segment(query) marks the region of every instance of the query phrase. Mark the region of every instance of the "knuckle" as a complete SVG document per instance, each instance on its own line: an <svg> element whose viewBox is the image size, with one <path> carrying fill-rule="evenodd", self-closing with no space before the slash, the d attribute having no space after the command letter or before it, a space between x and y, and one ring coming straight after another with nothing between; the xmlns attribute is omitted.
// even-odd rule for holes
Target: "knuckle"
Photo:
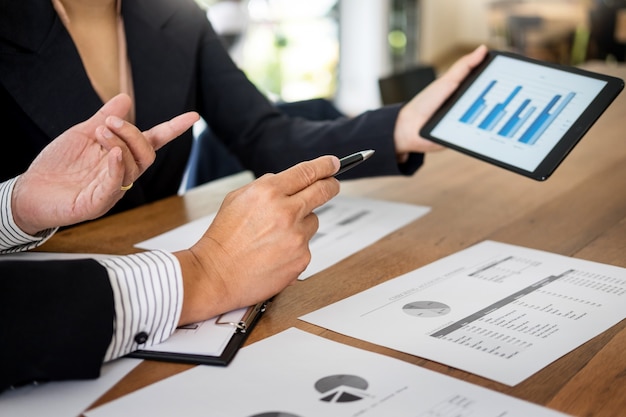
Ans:
<svg viewBox="0 0 626 417"><path fill-rule="evenodd" d="M340 189L340 183L336 178L332 177L327 179L328 180L323 181L320 192L323 196L325 202L335 197L339 193Z"/></svg>
<svg viewBox="0 0 626 417"><path fill-rule="evenodd" d="M292 202L294 205L294 211L296 214L297 212L300 217L303 217L307 215L310 211L309 205L307 201L302 195L298 194L292 198Z"/></svg>
<svg viewBox="0 0 626 417"><path fill-rule="evenodd" d="M299 175L303 178L304 182L309 185L315 182L318 177L317 173L315 169L315 165L311 163L303 163L298 166L298 171Z"/></svg>
<svg viewBox="0 0 626 417"><path fill-rule="evenodd" d="M301 252L301 255L296 258L293 263L295 272L299 275L300 274L304 271L309 264L312 258L311 254L309 250L308 250Z"/></svg>

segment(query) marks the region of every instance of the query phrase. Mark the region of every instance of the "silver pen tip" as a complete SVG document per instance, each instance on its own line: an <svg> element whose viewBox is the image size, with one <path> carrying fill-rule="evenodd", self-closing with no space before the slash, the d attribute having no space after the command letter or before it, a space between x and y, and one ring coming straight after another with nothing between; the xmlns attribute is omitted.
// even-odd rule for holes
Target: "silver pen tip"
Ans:
<svg viewBox="0 0 626 417"><path fill-rule="evenodd" d="M375 151L373 150L365 150L367 151L362 151L362 155L364 160L369 158L370 156L374 154Z"/></svg>

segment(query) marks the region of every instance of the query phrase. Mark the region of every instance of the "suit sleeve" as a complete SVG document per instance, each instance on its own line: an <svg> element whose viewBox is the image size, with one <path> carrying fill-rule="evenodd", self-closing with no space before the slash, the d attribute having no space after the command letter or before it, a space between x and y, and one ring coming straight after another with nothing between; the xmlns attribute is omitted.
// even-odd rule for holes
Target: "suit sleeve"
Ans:
<svg viewBox="0 0 626 417"><path fill-rule="evenodd" d="M330 154L340 157L354 152L370 149L376 150L371 163L363 164L343 174L342 179L389 175L411 175L423 164L423 154L410 154L408 162L398 165L394 140L395 125L401 105L389 106L363 113L355 117L341 117L337 119L320 121L288 116L277 110L234 63L205 17L189 14L179 25L193 26L199 34L197 58L199 63L198 78L198 109L212 130L239 159L246 168L251 170L258 176L268 172L279 172L299 162Z"/></svg>
<svg viewBox="0 0 626 417"><path fill-rule="evenodd" d="M97 378L113 333L114 313L114 302L112 289L105 267L91 259L74 260L32 261L0 261L0 391L16 385L53 380Z"/></svg>

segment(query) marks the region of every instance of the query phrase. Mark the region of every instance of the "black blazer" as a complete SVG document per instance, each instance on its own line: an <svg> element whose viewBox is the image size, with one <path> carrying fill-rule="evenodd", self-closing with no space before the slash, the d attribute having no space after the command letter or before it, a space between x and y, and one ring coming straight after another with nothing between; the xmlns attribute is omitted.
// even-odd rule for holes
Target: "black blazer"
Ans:
<svg viewBox="0 0 626 417"><path fill-rule="evenodd" d="M214 132L238 158L244 167L258 175L282 170L298 162L326 154L342 155L365 149L375 149L376 153L370 162L352 170L342 178L382 175L412 174L422 163L422 154L412 155L409 162L400 167L396 163L392 134L399 106L388 107L353 118L319 122L287 117L275 108L248 80L232 61L207 19L204 11L192 0L128 0L121 2L134 87L137 127L145 129L185 111L197 110ZM5 180L24 171L35 156L48 142L69 127L88 118L103 104L90 84L75 46L49 1L21 0L16 2L3 1L0 13L0 105L3 110L0 119L5 132L11 132L14 151L0 154L0 180ZM172 195L178 191L190 152L192 137L190 131L158 152L157 160L113 210L118 211Z"/></svg>
<svg viewBox="0 0 626 417"><path fill-rule="evenodd" d="M106 270L96 260L79 260L47 261L0 261L0 392L12 385L18 385L35 381L43 382L53 380L95 378L99 376L102 363L113 333L114 308L112 291Z"/></svg>

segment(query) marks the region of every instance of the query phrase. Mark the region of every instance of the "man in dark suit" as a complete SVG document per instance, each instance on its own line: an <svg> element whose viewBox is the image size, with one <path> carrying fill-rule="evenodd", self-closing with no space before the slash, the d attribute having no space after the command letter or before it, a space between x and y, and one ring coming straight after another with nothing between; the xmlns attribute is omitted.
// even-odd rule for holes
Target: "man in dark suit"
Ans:
<svg viewBox="0 0 626 417"><path fill-rule="evenodd" d="M142 346L150 346L168 338L177 326L208 319L218 314L267 299L293 281L306 266L309 258L308 242L317 229L317 222L312 210L332 198L339 190L339 184L332 176L340 166L336 157L327 156L302 163L279 174L266 176L230 195L204 238L190 249L173 253L150 251L133 255L91 259L40 261L18 258L0 259L0 392L10 386L36 381L93 378L98 376L102 362L122 356ZM0 253L23 251L39 246L54 234L58 227L95 218L113 205L154 160L156 150L189 128L198 118L194 112L184 114L144 132L121 119L131 106L128 96L118 95L109 101L88 121L72 127L46 146L24 173L0 184ZM249 253L268 246L273 250L264 251L266 257L277 254L260 273L255 271L255 257ZM233 226L247 218L249 227L242 231ZM241 254L239 259L228 259L233 252ZM273 195L270 201L259 197Z"/></svg>
<svg viewBox="0 0 626 417"><path fill-rule="evenodd" d="M354 117L320 122L291 117L277 110L236 67L195 0L24 0L0 2L0 120L12 143L10 152L0 153L0 181L8 182L26 170L39 152L66 129L92 116L106 100L121 92L131 95L134 105L126 119L142 130L187 111L196 110L242 165L260 177L254 184L229 194L215 221L195 247L174 254L157 251L101 260L72 261L72 273L67 273L67 263L26 264L8 260L0 282L0 378L0 389L12 383L40 380L96 377L100 363L166 339L177 325L197 321L269 298L298 277L309 261L308 242L318 226L313 210L337 194L340 188L333 176L339 165L336 156L368 149L377 151L371 160L345 173L343 178L383 175L412 175L422 164L425 152L442 148L418 136L419 129L485 55L484 46L462 58L443 76L406 104L386 107ZM154 162L129 189L109 213L121 211L176 194L181 184L192 144L191 130L159 150ZM240 228L240 224L265 225L261 227ZM253 209L264 203L264 210Z"/></svg>

